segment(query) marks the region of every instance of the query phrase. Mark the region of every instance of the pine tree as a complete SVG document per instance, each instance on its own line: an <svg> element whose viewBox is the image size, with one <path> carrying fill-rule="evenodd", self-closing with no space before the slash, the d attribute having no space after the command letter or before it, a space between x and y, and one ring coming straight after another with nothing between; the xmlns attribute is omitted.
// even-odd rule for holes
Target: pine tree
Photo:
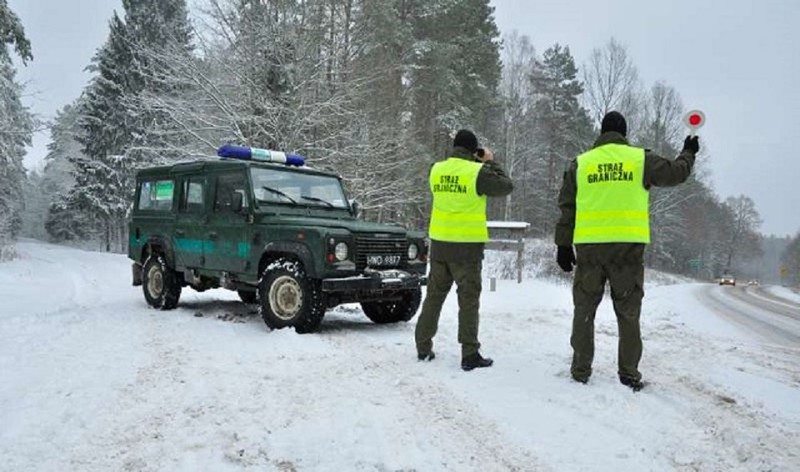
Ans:
<svg viewBox="0 0 800 472"><path fill-rule="evenodd" d="M115 13L110 21L108 41L97 53L90 68L97 74L87 89L79 110L82 133L78 139L83 146L83 155L72 157L76 183L62 203L54 208L59 216L68 216L71 210L82 212L81 220L95 226L92 232L102 234L107 251L124 243L125 216L134 192L133 176L136 169L158 160L170 150L170 120L159 110L152 107L144 97L173 94L162 72L167 66L163 59L167 52L179 51L188 59L191 51L189 27L185 0L123 0L124 21Z"/></svg>
<svg viewBox="0 0 800 472"><path fill-rule="evenodd" d="M11 60L8 49L9 44L13 45L23 61L32 59L30 46L18 17L9 9L5 0L0 0L0 60L0 257L3 248L9 241L17 236L22 226L21 212L24 197L22 185L26 178L22 160L25 150L25 146L30 144L34 127L34 117L21 102L22 87L16 80L16 72Z"/></svg>
<svg viewBox="0 0 800 472"><path fill-rule="evenodd" d="M33 59L30 43L24 32L24 29L18 16L10 9L6 0L0 0L0 40L5 45L10 44L14 46L16 52L24 64ZM5 54L8 55L7 49Z"/></svg>
<svg viewBox="0 0 800 472"><path fill-rule="evenodd" d="M94 228L86 224L85 217L76 205L70 205L69 196L76 183L76 175L75 162L86 160L81 143L77 140L83 131L80 125L80 111L82 107L83 96L57 112L50 129L51 141L48 145L48 153L45 157L45 165L41 190L45 194L48 205L44 226L51 239L56 242L94 239L93 234Z"/></svg>
<svg viewBox="0 0 800 472"><path fill-rule="evenodd" d="M493 15L494 9L487 0L440 0L432 2L417 2L414 23L415 49L410 66L410 92L413 98L412 109L416 140L424 145L433 160L441 157L448 151L451 144L452 133L459 128L470 128L485 136L489 128L491 113L498 108L497 93L501 71L499 52L499 33Z"/></svg>
<svg viewBox="0 0 800 472"><path fill-rule="evenodd" d="M537 173L534 177L532 185L536 192L534 203L531 207L531 218L542 223L535 226L544 234L550 234L558 217L557 200L551 196L557 195L563 171L569 162L589 147L593 138L593 128L587 112L581 107L579 99L583 91L583 85L577 78L578 70L568 47L555 44L544 52L541 62L541 67L532 74L531 79L537 98L534 106L535 120L536 124L534 130L537 147Z"/></svg>

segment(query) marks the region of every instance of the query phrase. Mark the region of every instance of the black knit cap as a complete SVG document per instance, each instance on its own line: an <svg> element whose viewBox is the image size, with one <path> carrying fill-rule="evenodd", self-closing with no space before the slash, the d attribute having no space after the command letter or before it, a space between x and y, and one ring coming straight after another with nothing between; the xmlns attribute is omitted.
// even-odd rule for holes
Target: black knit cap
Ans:
<svg viewBox="0 0 800 472"><path fill-rule="evenodd" d="M460 147L464 148L473 153L477 151L478 147L478 142L477 138L474 133L466 129L462 129L457 132L453 142L453 147Z"/></svg>
<svg viewBox="0 0 800 472"><path fill-rule="evenodd" d="M616 111L611 111L604 116L601 125L601 133L611 132L612 131L617 132L625 136L627 135L627 124L623 115Z"/></svg>

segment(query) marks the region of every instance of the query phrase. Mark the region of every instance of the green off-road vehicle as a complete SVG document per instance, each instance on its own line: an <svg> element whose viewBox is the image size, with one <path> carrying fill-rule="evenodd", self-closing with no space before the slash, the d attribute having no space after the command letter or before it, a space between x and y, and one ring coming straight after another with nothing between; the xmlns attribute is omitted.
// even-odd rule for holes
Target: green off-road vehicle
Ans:
<svg viewBox="0 0 800 472"><path fill-rule="evenodd" d="M367 317L377 323L390 323L410 320L418 310L426 273L427 246L424 233L407 231L401 227L360 221L356 218L358 207L348 201L338 176L308 168L245 160L223 159L215 161L199 161L145 169L138 172L130 230L129 256L133 261L133 286L142 285L145 299L151 306L165 310L177 307L182 287L188 286L197 291L220 287L237 291L244 303L258 303L264 320L270 328L294 327L298 333L313 332L319 328L326 310L343 303L359 302Z"/></svg>

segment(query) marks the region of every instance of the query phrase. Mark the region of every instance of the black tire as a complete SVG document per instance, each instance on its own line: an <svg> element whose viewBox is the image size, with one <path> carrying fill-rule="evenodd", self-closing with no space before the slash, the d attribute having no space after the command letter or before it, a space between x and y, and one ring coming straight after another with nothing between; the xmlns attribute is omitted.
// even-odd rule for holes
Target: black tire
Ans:
<svg viewBox="0 0 800 472"><path fill-rule="evenodd" d="M396 301L376 302L361 302L362 309L368 318L375 323L382 324L402 322L406 322L412 319L417 312L421 302L421 289L415 289L402 292L401 300Z"/></svg>
<svg viewBox="0 0 800 472"><path fill-rule="evenodd" d="M257 291L253 290L241 290L241 289L237 291L240 298L243 303L248 304L256 304L258 301Z"/></svg>
<svg viewBox="0 0 800 472"><path fill-rule="evenodd" d="M259 304L262 317L269 328L274 329L281 329L287 327L294 327L297 333L310 333L318 330L324 316L326 308L322 294L320 282L307 277L303 267L299 262L285 258L281 258L269 264L263 272L258 286Z"/></svg>
<svg viewBox="0 0 800 472"><path fill-rule="evenodd" d="M181 286L179 274L167 266L164 257L160 254L151 254L145 262L143 267L142 282L144 296L148 304L157 309L166 310L174 309L177 305L181 292Z"/></svg>

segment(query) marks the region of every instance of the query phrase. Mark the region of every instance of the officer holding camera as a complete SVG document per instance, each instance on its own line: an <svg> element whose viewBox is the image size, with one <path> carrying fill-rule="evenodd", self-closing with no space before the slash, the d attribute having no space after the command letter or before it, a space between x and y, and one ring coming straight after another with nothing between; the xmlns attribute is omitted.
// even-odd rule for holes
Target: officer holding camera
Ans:
<svg viewBox="0 0 800 472"><path fill-rule="evenodd" d="M504 197L513 191L513 184L502 168L495 162L491 150L479 148L477 137L471 131L462 129L457 132L450 157L433 165L430 170L429 181L433 199L429 230L430 244L430 266L426 296L416 327L415 338L419 361L434 360L433 339L437 331L441 308L454 282L457 286L459 309L458 339L462 352L462 369L466 371L492 365L492 359L482 357L479 351L478 331L479 323L479 302L481 290L481 275L484 245L488 238L486 215L487 197Z"/></svg>

